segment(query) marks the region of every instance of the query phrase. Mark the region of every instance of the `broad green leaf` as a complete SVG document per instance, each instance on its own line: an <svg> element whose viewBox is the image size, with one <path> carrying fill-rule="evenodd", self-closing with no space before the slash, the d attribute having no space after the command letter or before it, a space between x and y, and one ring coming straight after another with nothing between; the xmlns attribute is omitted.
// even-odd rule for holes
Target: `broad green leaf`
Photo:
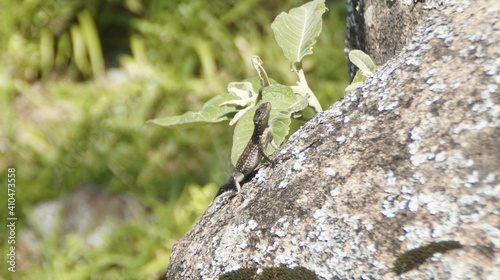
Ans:
<svg viewBox="0 0 500 280"><path fill-rule="evenodd" d="M345 92L350 92L355 90L360 87L361 87L365 80L373 74L379 67L375 65L371 58L363 52L359 50L350 51L348 55L351 62L359 68L351 84L345 88Z"/></svg>
<svg viewBox="0 0 500 280"><path fill-rule="evenodd" d="M253 88L256 92L259 92L261 87L260 81L259 77L254 77L243 80L246 82L250 82L252 84ZM278 83L274 80L272 79L268 79L270 80L270 84L273 85L277 84Z"/></svg>
<svg viewBox="0 0 500 280"><path fill-rule="evenodd" d="M232 100L222 103L218 106L224 106L228 105L233 106L240 106L255 105L258 95L258 94L254 89L252 83L248 82L231 82L228 86L228 92L233 93L237 95L239 99Z"/></svg>
<svg viewBox="0 0 500 280"><path fill-rule="evenodd" d="M233 82L228 85L228 91L237 95L241 99L232 100L222 103L218 106L224 106L228 105L245 107L237 112L229 124L231 126L238 122L242 115L247 111L253 107L257 102L258 94L253 87L252 83L248 82Z"/></svg>
<svg viewBox="0 0 500 280"><path fill-rule="evenodd" d="M276 40L282 49L286 58L290 61L292 68L296 71L299 71L302 58L307 55L312 54L312 50L317 38L321 31L322 25L322 15L327 9L324 4L324 0L316 0L307 3L299 7L292 9L287 13L283 12L277 16L271 25L271 27L274 33Z"/></svg>
<svg viewBox="0 0 500 280"><path fill-rule="evenodd" d="M363 82L356 82L358 83L353 83L346 87L345 90L345 91L349 93L356 90L357 89L363 85Z"/></svg>
<svg viewBox="0 0 500 280"><path fill-rule="evenodd" d="M275 142L279 145L283 142L289 131L289 127L291 122L290 115L295 112L305 109L308 105L307 99L306 97L295 94L290 87L278 84L274 84L262 90L262 97L257 104L243 115L235 127L233 138L233 143L231 159L234 166L250 139L254 130L253 119L257 107L266 102L271 102L272 105L269 123L273 132ZM274 149L269 144L267 150L269 155Z"/></svg>
<svg viewBox="0 0 500 280"><path fill-rule="evenodd" d="M363 75L361 70L358 70L356 73L355 77L353 79L352 83L348 86L345 89L346 92L350 92L354 91L358 88L362 86L367 77Z"/></svg>
<svg viewBox="0 0 500 280"><path fill-rule="evenodd" d="M237 98L237 95L233 93L225 93L211 99L203 106L201 111L197 112L188 112L179 116L174 116L151 120L147 123L153 123L162 126L174 128L185 128L197 126L206 123L214 123L229 120L228 114L235 112L235 107L220 106L220 104Z"/></svg>
<svg viewBox="0 0 500 280"><path fill-rule="evenodd" d="M373 61L372 60L368 55L363 52L359 50L352 50L354 51L350 51L348 55L351 62L359 68L364 76L367 77L371 76L375 71L377 68Z"/></svg>
<svg viewBox="0 0 500 280"><path fill-rule="evenodd" d="M225 93L214 97L205 103L201 110L197 112L188 112L182 115L155 119L154 120L150 120L146 123L153 123L161 126L173 128L185 128L194 127L202 124L222 122L230 119L230 116L237 112L234 104L229 104L236 100L241 100L241 98L234 92ZM259 92L260 86L259 78L255 77L254 78L250 78L244 81L250 83L254 91L255 92ZM271 79L271 84L276 84L276 82ZM228 106L222 106L225 102Z"/></svg>

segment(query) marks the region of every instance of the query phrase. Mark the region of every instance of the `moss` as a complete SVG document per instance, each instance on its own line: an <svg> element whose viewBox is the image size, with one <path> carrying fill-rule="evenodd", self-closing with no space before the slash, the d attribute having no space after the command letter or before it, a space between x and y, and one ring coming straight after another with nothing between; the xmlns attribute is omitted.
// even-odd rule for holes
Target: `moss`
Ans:
<svg viewBox="0 0 500 280"><path fill-rule="evenodd" d="M317 275L313 272L303 267L296 267L292 269L283 266L281 267L272 267L264 268L262 273L258 279L261 280L286 280L290 279L299 280L309 280L318 279Z"/></svg>
<svg viewBox="0 0 500 280"><path fill-rule="evenodd" d="M256 273L257 269L258 268L242 268L237 270L229 272L224 274L219 277L219 280L244 280L253 279Z"/></svg>
<svg viewBox="0 0 500 280"><path fill-rule="evenodd" d="M219 277L219 280L242 280L253 279L256 273L257 269L258 268L242 268L237 270L229 272L224 274Z"/></svg>
<svg viewBox="0 0 500 280"><path fill-rule="evenodd" d="M312 280L319 279L315 273L303 267L297 267L293 269L283 266L279 267L268 267L263 269L262 273L258 275L256 274L257 268L243 268L235 271L229 272L224 274L219 277L220 280L247 280L251 279L260 280L288 280L292 279L297 280Z"/></svg>
<svg viewBox="0 0 500 280"><path fill-rule="evenodd" d="M436 252L445 252L453 249L462 248L462 246L459 242L455 241L443 241L441 242L433 242L428 245L418 248L410 250L404 253L397 258L394 264L394 272L398 274L398 275L411 270L417 267L424 262Z"/></svg>

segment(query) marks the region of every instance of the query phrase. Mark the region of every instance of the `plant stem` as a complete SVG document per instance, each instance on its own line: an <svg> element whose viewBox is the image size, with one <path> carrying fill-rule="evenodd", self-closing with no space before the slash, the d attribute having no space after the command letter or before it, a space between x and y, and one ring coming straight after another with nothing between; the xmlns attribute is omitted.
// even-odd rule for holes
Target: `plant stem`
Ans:
<svg viewBox="0 0 500 280"><path fill-rule="evenodd" d="M318 113L323 111L321 105L312 91L309 87L307 83L303 69L298 69L297 74L299 78L299 86L306 92L308 100L309 106L311 106Z"/></svg>

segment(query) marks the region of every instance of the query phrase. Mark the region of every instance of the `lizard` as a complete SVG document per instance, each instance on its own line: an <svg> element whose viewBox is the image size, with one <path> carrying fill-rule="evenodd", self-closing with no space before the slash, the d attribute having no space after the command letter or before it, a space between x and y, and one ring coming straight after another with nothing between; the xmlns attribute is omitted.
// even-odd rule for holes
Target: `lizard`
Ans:
<svg viewBox="0 0 500 280"><path fill-rule="evenodd" d="M254 117L254 129L251 137L247 145L238 159L233 172L227 181L220 187L218 192L215 197L216 197L227 191L234 189L236 187L237 191L241 192L241 184L244 180L246 176L254 170L263 158L265 159L274 165L276 163L268 157L265 151L269 142L276 149L278 148L273 140L273 135L268 123L271 109L271 102L267 102L260 105L256 111Z"/></svg>

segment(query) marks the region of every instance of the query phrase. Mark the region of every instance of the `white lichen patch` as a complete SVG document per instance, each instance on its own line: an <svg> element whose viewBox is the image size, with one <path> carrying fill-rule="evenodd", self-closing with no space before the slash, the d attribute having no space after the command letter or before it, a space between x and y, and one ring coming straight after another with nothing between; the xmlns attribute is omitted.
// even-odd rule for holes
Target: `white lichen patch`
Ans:
<svg viewBox="0 0 500 280"><path fill-rule="evenodd" d="M406 64L412 66L420 66L422 62L422 58L418 56L414 56L412 57L411 57L406 60Z"/></svg>
<svg viewBox="0 0 500 280"><path fill-rule="evenodd" d="M342 135L336 138L337 143L338 142L341 143L345 142L346 138L346 136L344 135Z"/></svg>
<svg viewBox="0 0 500 280"><path fill-rule="evenodd" d="M313 216L314 220L313 229L307 233L308 245L303 249L311 253L306 253L308 261L308 267L324 278L329 279L336 277L348 277L349 271L358 267L355 263L347 260L363 259L377 252L377 247L374 243L363 244L361 229L366 228L373 229L374 222L370 220L363 221L360 215L337 214L335 201L325 201L324 205L320 208L314 211ZM335 270L330 269L335 266ZM344 241L351 240L348 242Z"/></svg>
<svg viewBox="0 0 500 280"><path fill-rule="evenodd" d="M297 158L292 167L292 170L295 171L300 171L303 169L304 161L306 160L307 156L307 152L303 151L301 151L301 152L297 154Z"/></svg>
<svg viewBox="0 0 500 280"><path fill-rule="evenodd" d="M492 225L491 224L483 223L480 228L484 232L486 236L489 236L491 241L496 248L500 248L500 228Z"/></svg>
<svg viewBox="0 0 500 280"><path fill-rule="evenodd" d="M446 160L447 156L447 152L446 151L442 151L438 153L437 153L435 157L435 161L438 162L442 162Z"/></svg>
<svg viewBox="0 0 500 280"><path fill-rule="evenodd" d="M414 127L411 131L410 136L411 134L411 139L415 141L422 140L428 138L432 136L437 132L438 128L438 124L437 120L432 114L428 113L427 113L423 119L419 126Z"/></svg>
<svg viewBox="0 0 500 280"><path fill-rule="evenodd" d="M408 145L408 150L411 155L414 155L418 153L416 152L418 152L420 148L420 144L417 142L413 142Z"/></svg>
<svg viewBox="0 0 500 280"><path fill-rule="evenodd" d="M443 98L443 94L436 92L436 93L428 97L425 101L425 105L429 106L438 101L442 99Z"/></svg>
<svg viewBox="0 0 500 280"><path fill-rule="evenodd" d="M255 229L258 225L258 224L255 220L251 219L248 222L248 227L247 227L250 231L255 230Z"/></svg>
<svg viewBox="0 0 500 280"><path fill-rule="evenodd" d="M378 110L381 111L391 111L395 109L398 105L399 103L397 99L395 98L389 99L389 96L384 94L381 95L382 99L378 105Z"/></svg>
<svg viewBox="0 0 500 280"><path fill-rule="evenodd" d="M330 195L333 197L340 195L341 192L339 188L335 188L330 191Z"/></svg>
<svg viewBox="0 0 500 280"><path fill-rule="evenodd" d="M285 220L287 220L287 218L280 218L277 225L273 226L270 230L271 233L274 234L279 237L286 237L289 225L291 224Z"/></svg>
<svg viewBox="0 0 500 280"><path fill-rule="evenodd" d="M417 180L419 183L423 185L424 184L427 182L427 179L423 173L419 172L415 172L413 176L413 178Z"/></svg>
<svg viewBox="0 0 500 280"><path fill-rule="evenodd" d="M278 184L278 188L283 189L285 189L287 187L288 183L289 182L282 180L284 181L282 181Z"/></svg>
<svg viewBox="0 0 500 280"><path fill-rule="evenodd" d="M220 235L218 239L213 239L212 242L220 242L217 248L214 252L214 263L225 263L224 267L226 268L226 271L230 271L235 270L241 268L241 264L237 261L241 258L237 257L245 255L244 251L249 247L248 240L248 236L255 234L255 230L258 226L258 222L251 218L248 222L235 225L231 227L227 227L225 231ZM238 248L239 250L237 253L226 248Z"/></svg>
<svg viewBox="0 0 500 280"><path fill-rule="evenodd" d="M326 168L325 169L325 174L329 176L334 177L338 174L337 170L333 169L335 168L328 167Z"/></svg>
<svg viewBox="0 0 500 280"><path fill-rule="evenodd" d="M429 160L434 158L434 154L432 153L416 153L410 157L410 160L413 165L417 167L425 163Z"/></svg>
<svg viewBox="0 0 500 280"><path fill-rule="evenodd" d="M401 196L395 195L390 195L385 198L385 199L382 204L382 208L383 208L380 212L385 216L388 218L392 218L396 217L397 213L407 207L408 201L400 200Z"/></svg>
<svg viewBox="0 0 500 280"><path fill-rule="evenodd" d="M400 235L398 239L403 242L407 240L407 245L406 247L408 250L415 249L424 245L425 241L430 239L431 235L431 229L428 227L423 225L419 226L415 225L407 225L403 227L405 234L401 235Z"/></svg>
<svg viewBox="0 0 500 280"><path fill-rule="evenodd" d="M390 171L384 176L386 180L386 185L389 186L394 186L396 184L397 178L395 177L393 172L391 171Z"/></svg>
<svg viewBox="0 0 500 280"><path fill-rule="evenodd" d="M469 159L464 156L462 151L458 150L450 150L443 153L444 152L439 152L434 159L435 159L433 166L435 168L447 170L460 169L474 166L474 159Z"/></svg>
<svg viewBox="0 0 500 280"><path fill-rule="evenodd" d="M480 120L476 122L462 122L455 126L452 133L459 134L463 131L480 130L481 130L489 126L489 122L485 120Z"/></svg>

